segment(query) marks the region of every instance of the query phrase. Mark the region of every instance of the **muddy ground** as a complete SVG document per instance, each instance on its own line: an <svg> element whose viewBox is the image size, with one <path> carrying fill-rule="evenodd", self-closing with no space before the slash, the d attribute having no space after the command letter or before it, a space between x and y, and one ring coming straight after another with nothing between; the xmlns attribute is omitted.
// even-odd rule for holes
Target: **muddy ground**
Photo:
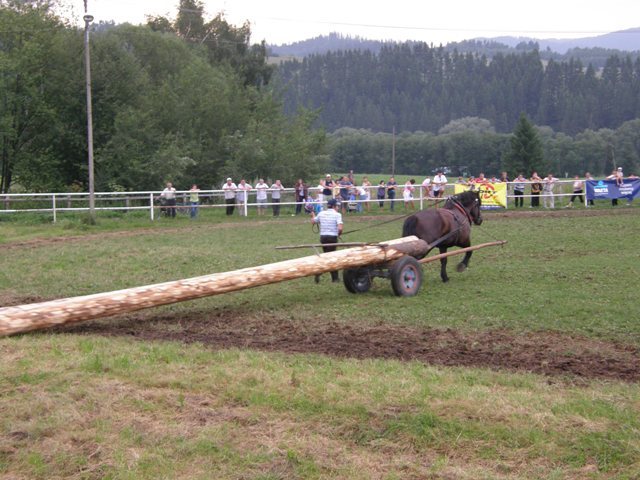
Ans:
<svg viewBox="0 0 640 480"><path fill-rule="evenodd" d="M144 341L162 341L167 340L191 343L197 342L211 349L243 348L286 353L313 353L342 358L379 358L417 361L432 365L479 367L543 374L552 377L565 377L573 379L612 379L633 382L640 382L640 350L634 346L554 332L532 332L523 334L505 330L493 330L476 332L410 327L385 324L342 324L319 319L287 320L273 316L255 318L236 313L232 315L219 312L199 312L187 319L169 315L154 315L152 311L121 317L56 328L54 332L128 337ZM550 215L557 216L572 215L629 214L631 210L609 211L583 211L562 212L515 211L503 213L503 217ZM88 241L88 236L33 240L6 245L10 248L31 248L50 243ZM44 299L10 297L4 294L0 300L0 305L5 306L36 302ZM134 235L148 232L128 231L99 235Z"/></svg>

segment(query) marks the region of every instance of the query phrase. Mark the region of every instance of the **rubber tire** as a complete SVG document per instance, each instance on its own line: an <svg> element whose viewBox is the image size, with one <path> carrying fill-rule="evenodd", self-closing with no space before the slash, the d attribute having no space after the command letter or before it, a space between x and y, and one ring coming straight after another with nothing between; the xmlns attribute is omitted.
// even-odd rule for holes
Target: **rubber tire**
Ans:
<svg viewBox="0 0 640 480"><path fill-rule="evenodd" d="M408 256L404 256L395 262L390 269L390 278L393 291L396 296L413 296L418 293L422 284L423 277L422 266L414 257Z"/></svg>
<svg viewBox="0 0 640 480"><path fill-rule="evenodd" d="M356 268L354 269L347 269L343 271L343 281L346 289L351 293L357 294L368 292L372 285L372 278L367 268Z"/></svg>

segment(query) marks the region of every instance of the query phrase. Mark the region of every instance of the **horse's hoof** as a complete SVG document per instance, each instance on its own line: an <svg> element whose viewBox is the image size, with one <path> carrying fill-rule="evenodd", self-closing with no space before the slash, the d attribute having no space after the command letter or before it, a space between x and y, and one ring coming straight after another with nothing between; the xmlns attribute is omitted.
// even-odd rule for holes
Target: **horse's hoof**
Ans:
<svg viewBox="0 0 640 480"><path fill-rule="evenodd" d="M447 278L442 278L443 283L447 283L449 280L448 276Z"/></svg>
<svg viewBox="0 0 640 480"><path fill-rule="evenodd" d="M467 266L463 263L462 262L458 264L457 263L456 270L458 272L464 272L466 270Z"/></svg>

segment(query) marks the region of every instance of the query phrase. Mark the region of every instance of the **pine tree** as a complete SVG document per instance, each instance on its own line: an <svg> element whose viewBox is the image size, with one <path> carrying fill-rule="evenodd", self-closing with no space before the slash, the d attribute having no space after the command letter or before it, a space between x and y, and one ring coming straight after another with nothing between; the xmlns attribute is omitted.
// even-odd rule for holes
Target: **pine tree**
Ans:
<svg viewBox="0 0 640 480"><path fill-rule="evenodd" d="M505 155L503 163L503 168L514 176L520 173L527 175L534 171L545 172L547 165L545 161L541 141L536 130L525 114L521 113L520 117L510 140L510 147Z"/></svg>

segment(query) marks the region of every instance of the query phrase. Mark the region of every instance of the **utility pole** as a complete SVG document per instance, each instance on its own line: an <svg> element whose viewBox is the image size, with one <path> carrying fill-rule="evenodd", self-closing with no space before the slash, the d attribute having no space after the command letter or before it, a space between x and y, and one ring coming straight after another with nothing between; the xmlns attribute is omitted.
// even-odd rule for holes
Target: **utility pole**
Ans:
<svg viewBox="0 0 640 480"><path fill-rule="evenodd" d="M87 137L88 159L89 191L89 212L91 220L95 222L95 200L94 177L93 139L92 110L91 81L89 38L90 25L94 18L92 15L87 14L87 0L84 0L84 6L85 14L83 18L85 25L85 34L84 38L85 54L86 99L87 121Z"/></svg>
<svg viewBox="0 0 640 480"><path fill-rule="evenodd" d="M392 161L391 172L391 176L395 176L395 144L396 140L395 133L395 126L393 126L392 133Z"/></svg>

